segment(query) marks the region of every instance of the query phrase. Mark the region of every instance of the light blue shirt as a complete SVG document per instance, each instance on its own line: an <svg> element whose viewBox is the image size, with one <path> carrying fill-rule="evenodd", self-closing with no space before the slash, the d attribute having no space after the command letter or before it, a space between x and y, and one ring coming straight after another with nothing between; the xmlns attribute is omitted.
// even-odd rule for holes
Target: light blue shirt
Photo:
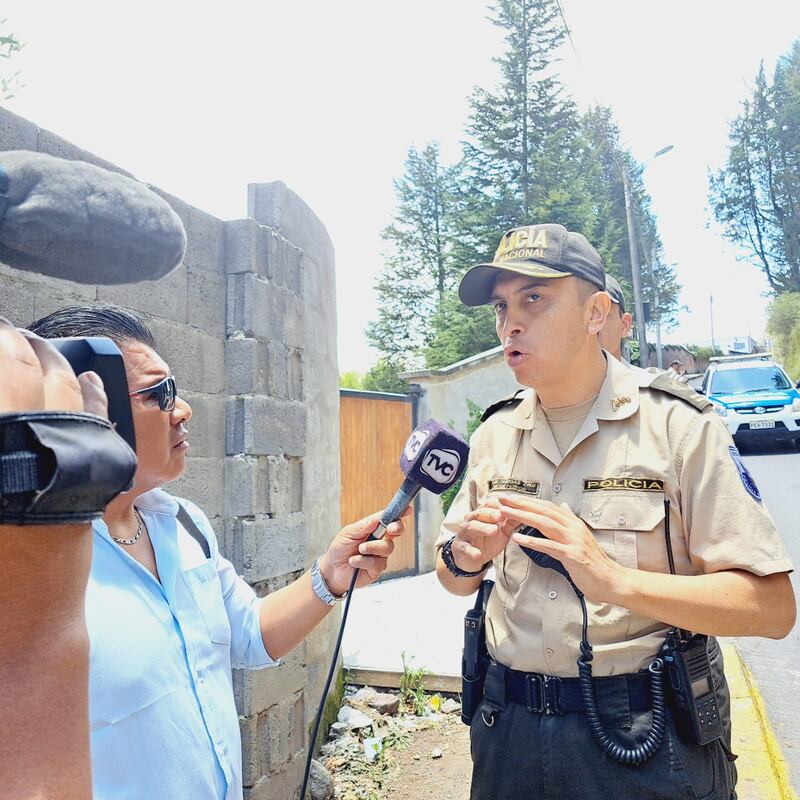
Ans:
<svg viewBox="0 0 800 800"><path fill-rule="evenodd" d="M161 582L111 539L104 522L95 521L92 565L86 598L86 615L91 648L90 675L90 718L94 800L239 800L242 796L241 739L232 686L231 667L259 668L275 664L265 649L259 627L259 598L219 552L215 534L205 515L189 501L180 500L208 540L211 556L207 560L199 544L176 521L177 501L161 489L143 494L135 501L150 534Z"/></svg>

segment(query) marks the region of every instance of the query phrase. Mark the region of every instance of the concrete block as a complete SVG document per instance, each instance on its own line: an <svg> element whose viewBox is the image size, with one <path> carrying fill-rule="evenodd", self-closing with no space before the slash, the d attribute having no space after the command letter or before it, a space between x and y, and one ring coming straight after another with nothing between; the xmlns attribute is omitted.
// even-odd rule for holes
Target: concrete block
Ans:
<svg viewBox="0 0 800 800"><path fill-rule="evenodd" d="M227 305L227 335L240 333L246 336L266 339L285 343L288 347L302 347L305 333L301 300L284 288L251 273L229 275L228 280Z"/></svg>
<svg viewBox="0 0 800 800"><path fill-rule="evenodd" d="M271 773L288 762L291 756L290 747L291 736L290 725L290 701L284 698L266 711L266 722L265 731L268 743L268 768Z"/></svg>
<svg viewBox="0 0 800 800"><path fill-rule="evenodd" d="M272 230L249 219L226 221L224 229L224 256L225 272L229 274L244 273L251 273L263 278L273 279L275 272L276 260L277 236Z"/></svg>
<svg viewBox="0 0 800 800"><path fill-rule="evenodd" d="M289 350L288 359L288 389L287 394L290 399L301 401L304 399L304 383L303 376L304 372L303 355L303 351L298 349Z"/></svg>
<svg viewBox="0 0 800 800"><path fill-rule="evenodd" d="M222 274L192 267L187 270L187 320L189 325L203 330L209 333L215 333L222 337L225 331L226 299L226 279Z"/></svg>
<svg viewBox="0 0 800 800"><path fill-rule="evenodd" d="M116 305L154 316L186 323L188 314L187 302L187 269L182 265L170 274L156 281L147 281L140 283L109 286L98 286L97 297L100 303Z"/></svg>
<svg viewBox="0 0 800 800"><path fill-rule="evenodd" d="M202 270L224 275L224 250L225 224L222 220L195 207L189 205L187 217L184 221L188 240L184 262L189 270Z"/></svg>
<svg viewBox="0 0 800 800"><path fill-rule="evenodd" d="M166 485L166 491L181 497L185 497L198 505L209 518L224 517L224 506L223 490L224 484L223 463L222 459L194 457L190 457L187 461L187 467L184 476L177 480Z"/></svg>
<svg viewBox="0 0 800 800"><path fill-rule="evenodd" d="M70 306L92 306L104 305L97 302L93 297L89 297L67 291L58 291L55 287L49 292L38 289L35 294L34 311L34 319L38 320L47 315L57 310ZM77 286L77 284L68 284L72 286Z"/></svg>
<svg viewBox="0 0 800 800"><path fill-rule="evenodd" d="M292 760L280 768L271 772L252 787L244 790L244 800L298 800L301 787L305 761L305 756Z"/></svg>
<svg viewBox="0 0 800 800"><path fill-rule="evenodd" d="M286 460L288 474L287 478L288 512L295 512L303 510L303 460L299 458L290 458Z"/></svg>
<svg viewBox="0 0 800 800"><path fill-rule="evenodd" d="M266 771L266 764L262 754L262 749L259 745L259 716L246 717L240 715L239 722L242 744L242 751L243 785L247 787L256 784L262 778Z"/></svg>
<svg viewBox="0 0 800 800"><path fill-rule="evenodd" d="M225 468L225 512L228 517L238 517L253 516L270 512L268 486L268 467L266 458L246 455L237 455L226 459Z"/></svg>
<svg viewBox="0 0 800 800"><path fill-rule="evenodd" d="M79 147L57 135L45 129L40 129L36 148L41 152L64 159L83 161L132 178L136 176L117 165Z"/></svg>
<svg viewBox="0 0 800 800"><path fill-rule="evenodd" d="M233 563L239 573L251 584L267 580L305 569L305 521L302 513L295 513L274 518L259 516L254 519L242 519L234 529Z"/></svg>
<svg viewBox="0 0 800 800"><path fill-rule="evenodd" d="M298 758L304 751L306 747L305 710L304 695L302 691L298 691L293 696L293 701L291 706L289 715L290 729L290 736L289 747L292 760Z"/></svg>
<svg viewBox="0 0 800 800"><path fill-rule="evenodd" d="M289 244L290 251L287 255L284 271L283 284L291 291L298 296L302 296L304 284L304 255L301 249L293 245Z"/></svg>
<svg viewBox="0 0 800 800"><path fill-rule="evenodd" d="M279 700L291 696L303 690L306 680L303 648L299 647L287 655L280 666L261 670L240 670L236 669L232 670L234 693L237 710L242 716L256 716L269 708Z"/></svg>
<svg viewBox="0 0 800 800"><path fill-rule="evenodd" d="M25 280L0 275L0 314L18 326L26 326L36 319L35 314L35 300L36 296L35 285Z"/></svg>
<svg viewBox="0 0 800 800"><path fill-rule="evenodd" d="M147 321L155 337L158 352L168 363L178 382L179 390L201 392L207 394L221 394L224 390L225 381L224 358L224 342L221 337L208 334L196 328L166 320L157 318Z"/></svg>
<svg viewBox="0 0 800 800"><path fill-rule="evenodd" d="M37 151L39 130L35 124L0 107L0 150L24 150Z"/></svg>
<svg viewBox="0 0 800 800"><path fill-rule="evenodd" d="M281 344L243 336L237 333L225 342L226 376L226 390L231 394L266 394L280 398L289 398L290 367L288 350Z"/></svg>
<svg viewBox="0 0 800 800"><path fill-rule="evenodd" d="M67 295L76 297L79 304L88 305L93 305L97 295L97 287L93 285L82 284L39 274L33 271L19 270L4 264L0 264L0 286L4 283L6 278L16 281L22 280L32 285L37 299L46 297L50 295Z"/></svg>
<svg viewBox="0 0 800 800"><path fill-rule="evenodd" d="M189 432L190 453L194 457L202 457L223 459L225 455L225 398L221 395L211 395L189 391L181 391L181 397L189 403L192 408L192 418L188 424Z"/></svg>
<svg viewBox="0 0 800 800"><path fill-rule="evenodd" d="M268 226L276 231L293 244L307 252L311 252L329 254L332 260L333 245L324 225L305 202L281 181L269 183L248 185L248 216L260 223Z"/></svg>
<svg viewBox="0 0 800 800"><path fill-rule="evenodd" d="M306 422L306 409L302 404L291 401L283 401L263 396L234 397L228 401L227 420L227 454L232 455L240 453L255 455L274 455L303 456L305 452Z"/></svg>

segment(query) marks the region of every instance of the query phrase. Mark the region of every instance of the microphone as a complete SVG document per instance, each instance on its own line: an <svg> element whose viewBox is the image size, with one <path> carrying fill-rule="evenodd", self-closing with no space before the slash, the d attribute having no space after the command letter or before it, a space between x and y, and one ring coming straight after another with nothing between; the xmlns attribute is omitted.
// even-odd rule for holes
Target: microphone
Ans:
<svg viewBox="0 0 800 800"><path fill-rule="evenodd" d="M139 181L85 162L61 159L45 154L26 151L0 151L0 261L13 267L86 284L118 284L160 279L177 267L183 259L187 239L181 220L169 204Z"/></svg>
<svg viewBox="0 0 800 800"><path fill-rule="evenodd" d="M457 433L431 419L413 431L406 442L400 458L400 466L406 477L395 495L385 509L378 526L369 539L381 539L388 525L400 518L403 512L423 488L440 495L457 481L466 467L469 446Z"/></svg>

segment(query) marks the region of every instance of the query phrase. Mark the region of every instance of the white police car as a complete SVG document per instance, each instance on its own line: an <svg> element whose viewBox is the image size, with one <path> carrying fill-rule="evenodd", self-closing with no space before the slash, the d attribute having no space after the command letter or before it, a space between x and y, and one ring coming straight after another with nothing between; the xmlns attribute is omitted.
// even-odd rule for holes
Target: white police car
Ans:
<svg viewBox="0 0 800 800"><path fill-rule="evenodd" d="M783 368L773 360L770 353L752 355L712 358L703 378L699 391L707 396L714 405L714 411L724 419L737 444L752 442L792 442L800 450L800 391L796 388Z"/></svg>

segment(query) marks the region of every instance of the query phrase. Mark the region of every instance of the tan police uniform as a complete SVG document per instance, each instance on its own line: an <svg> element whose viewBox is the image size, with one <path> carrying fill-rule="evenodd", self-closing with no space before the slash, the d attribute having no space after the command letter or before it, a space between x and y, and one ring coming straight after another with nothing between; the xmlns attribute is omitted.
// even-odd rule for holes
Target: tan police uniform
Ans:
<svg viewBox="0 0 800 800"><path fill-rule="evenodd" d="M568 451L561 455L533 390L527 390L487 419L472 437L468 469L460 491L447 514L437 545L453 537L465 514L481 505L493 491L517 492L568 506L585 522L607 554L625 567L654 572L670 572L665 542L665 497L671 502L669 524L677 574L692 575L739 569L763 576L792 569L775 526L739 456L726 427L705 398L659 374L630 369L607 354L607 373L595 405L589 412ZM486 631L488 652L497 661L518 671L576 677L582 617L576 596L562 574L538 566L513 542L494 560L497 581L487 609ZM644 670L662 646L668 625L613 604L587 602L595 677L622 674Z"/></svg>

